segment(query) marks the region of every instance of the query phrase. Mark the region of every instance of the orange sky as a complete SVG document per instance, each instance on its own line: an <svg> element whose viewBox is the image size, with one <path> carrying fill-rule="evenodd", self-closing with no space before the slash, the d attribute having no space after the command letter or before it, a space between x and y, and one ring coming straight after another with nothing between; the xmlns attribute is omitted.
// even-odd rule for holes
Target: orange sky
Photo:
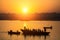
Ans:
<svg viewBox="0 0 60 40"><path fill-rule="evenodd" d="M28 10L28 13L33 13L40 12L38 13L43 12L58 12L59 10L59 0L0 0L1 6L0 4L0 8L3 12L10 13L22 13L22 10L25 6Z"/></svg>

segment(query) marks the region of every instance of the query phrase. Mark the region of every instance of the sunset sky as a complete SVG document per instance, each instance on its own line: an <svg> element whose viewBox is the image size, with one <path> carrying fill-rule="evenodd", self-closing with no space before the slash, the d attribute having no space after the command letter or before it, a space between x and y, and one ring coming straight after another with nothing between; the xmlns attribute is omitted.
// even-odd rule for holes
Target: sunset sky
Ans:
<svg viewBox="0 0 60 40"><path fill-rule="evenodd" d="M0 0L0 5L1 3L0 8L0 10L7 13L35 13L48 12L59 12L60 8L59 10L60 3L59 5L60 1L58 0Z"/></svg>

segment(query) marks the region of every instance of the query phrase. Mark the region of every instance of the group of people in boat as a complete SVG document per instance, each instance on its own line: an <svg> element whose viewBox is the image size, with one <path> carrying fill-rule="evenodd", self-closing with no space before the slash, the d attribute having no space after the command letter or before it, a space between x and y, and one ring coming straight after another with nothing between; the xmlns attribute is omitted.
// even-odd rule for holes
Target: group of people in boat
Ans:
<svg viewBox="0 0 60 40"><path fill-rule="evenodd" d="M28 28L24 27L25 28L20 30L22 31L24 35L47 35L51 32L46 32L46 29L52 29L52 25L51 27L44 27L44 30L36 29L38 30L34 29L31 29L33 30L27 29ZM20 34L20 32L19 31L15 32L14 33L11 29L9 32L8 30L8 34Z"/></svg>

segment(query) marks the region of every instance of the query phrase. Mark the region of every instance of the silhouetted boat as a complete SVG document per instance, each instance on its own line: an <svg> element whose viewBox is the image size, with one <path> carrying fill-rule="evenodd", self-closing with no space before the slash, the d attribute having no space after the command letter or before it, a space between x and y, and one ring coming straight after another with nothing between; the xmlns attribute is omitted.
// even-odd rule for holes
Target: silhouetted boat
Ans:
<svg viewBox="0 0 60 40"><path fill-rule="evenodd" d="M24 35L49 35L50 32L45 32L41 31L43 32L35 30L34 31L32 30L25 30L21 29L21 31L22 31Z"/></svg>
<svg viewBox="0 0 60 40"><path fill-rule="evenodd" d="M26 27L23 28L25 29L21 29L21 30L23 33L23 35L49 35L50 32L46 32L46 30L47 28L50 29L48 28L52 29L52 27L48 27L44 27L44 31L39 29L38 30L34 29L32 30L26 29Z"/></svg>
<svg viewBox="0 0 60 40"><path fill-rule="evenodd" d="M14 33L11 29L9 32L8 30L8 34L13 35L11 34L19 35L21 33L19 31L15 32Z"/></svg>

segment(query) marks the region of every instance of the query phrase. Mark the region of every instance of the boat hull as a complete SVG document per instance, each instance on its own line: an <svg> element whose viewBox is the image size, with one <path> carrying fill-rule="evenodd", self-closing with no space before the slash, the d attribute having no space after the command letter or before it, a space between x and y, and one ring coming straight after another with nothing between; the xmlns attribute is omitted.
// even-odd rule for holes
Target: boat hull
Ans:
<svg viewBox="0 0 60 40"><path fill-rule="evenodd" d="M38 31L35 32L33 31L21 30L23 33L23 35L49 35L50 32L36 32Z"/></svg>
<svg viewBox="0 0 60 40"><path fill-rule="evenodd" d="M21 33L19 32L8 32L8 34L13 35L13 34L18 35Z"/></svg>

